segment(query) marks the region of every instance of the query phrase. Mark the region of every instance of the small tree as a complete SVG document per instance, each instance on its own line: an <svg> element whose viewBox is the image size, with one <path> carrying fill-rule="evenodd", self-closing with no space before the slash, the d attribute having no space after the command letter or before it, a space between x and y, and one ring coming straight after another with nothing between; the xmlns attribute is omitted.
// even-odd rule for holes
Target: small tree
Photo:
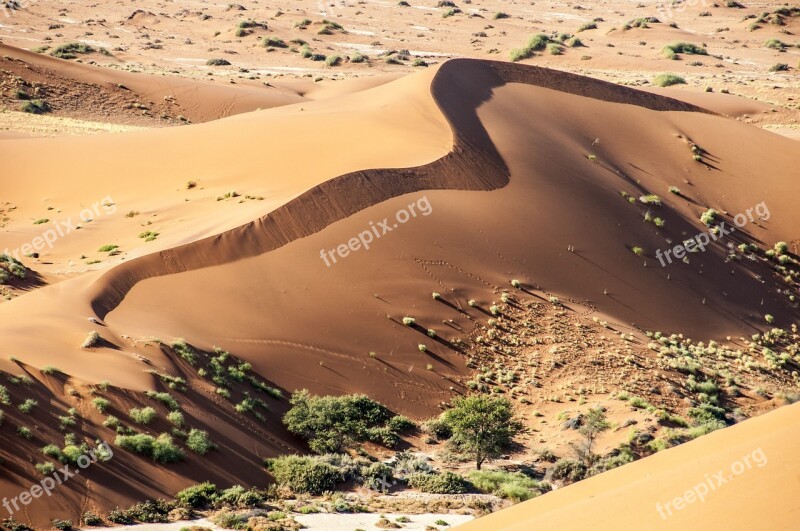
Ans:
<svg viewBox="0 0 800 531"><path fill-rule="evenodd" d="M450 443L461 453L474 458L478 471L486 460L499 457L504 449L512 443L514 438L522 429L522 424L514 418L510 401L504 398L493 398L481 396L473 396L453 400L453 408L444 413L443 420L449 427L452 432Z"/></svg>
<svg viewBox="0 0 800 531"><path fill-rule="evenodd" d="M572 444L580 461L587 466L591 466L596 461L598 456L594 454L593 449L594 443L601 433L610 429L610 424L607 420L605 411L600 407L596 408L591 408L583 420L583 425L579 428L579 432L584 438L583 442L576 444Z"/></svg>

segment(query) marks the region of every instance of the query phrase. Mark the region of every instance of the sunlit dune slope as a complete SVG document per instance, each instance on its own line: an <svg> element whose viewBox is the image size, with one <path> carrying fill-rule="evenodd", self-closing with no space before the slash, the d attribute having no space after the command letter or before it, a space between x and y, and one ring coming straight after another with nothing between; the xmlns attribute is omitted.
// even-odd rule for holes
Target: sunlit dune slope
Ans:
<svg viewBox="0 0 800 531"><path fill-rule="evenodd" d="M711 525L727 529L757 529L796 530L800 512L797 495L800 484L800 466L794 453L794 443L800 435L800 405L791 405L608 472L458 527L459 531L497 530L502 531L537 529L587 529L608 530L631 529L667 530L702 530Z"/></svg>
<svg viewBox="0 0 800 531"><path fill-rule="evenodd" d="M468 357L456 340L471 331L514 278L529 292L589 305L579 319L612 319L624 330L658 330L701 339L748 335L763 327L767 312L784 328L798 316L796 305L787 298L785 285L764 262L728 258L728 244L755 243L764 248L784 239L796 254L800 217L793 192L800 155L795 142L680 101L595 80L534 67L457 59L432 70L351 95L243 115L200 126L83 139L21 140L0 142L4 185L25 179L25 192L12 186L14 245L34 234L20 220L37 218L50 201L71 210L80 207L88 189L112 198L119 212L88 223L80 234L55 245L53 259L68 260L83 246L119 243L126 254L106 259L100 270L44 287L0 306L0 371L19 370L6 359L15 354L30 371L53 363L77 382L108 378L126 397L157 385L151 368L178 372L191 381L196 412L220 407L185 364L147 338L183 339L201 350L223 347L285 392L305 387L319 394L361 392L417 419L435 414L440 404L463 392ZM220 434L230 428L230 447L243 462L300 447L278 426L282 406L276 407L266 428L237 425L234 418L206 412ZM709 228L699 222L701 213L713 207L726 222L762 203L766 211L714 246L662 267L656 253ZM164 494L160 491L197 477L196 471L175 467L166 482L134 482L113 501ZM368 246L342 253L354 238L384 223ZM224 457L216 457L209 479L228 480ZM105 340L97 349L79 348L90 330ZM135 235L146 229L160 234L147 244ZM241 196L215 199L235 187ZM414 326L404 326L402 317L414 317ZM248 436L262 441L249 448ZM31 471L20 464L19 478Z"/></svg>

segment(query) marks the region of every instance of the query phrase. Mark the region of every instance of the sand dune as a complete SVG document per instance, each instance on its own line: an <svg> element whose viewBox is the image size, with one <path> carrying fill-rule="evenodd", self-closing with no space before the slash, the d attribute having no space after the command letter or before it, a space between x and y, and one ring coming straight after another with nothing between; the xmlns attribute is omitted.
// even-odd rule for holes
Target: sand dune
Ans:
<svg viewBox="0 0 800 531"><path fill-rule="evenodd" d="M353 93L241 115L202 125L99 137L2 141L4 200L16 205L3 242L14 249L43 231L32 220L74 212L109 197L116 214L102 213L36 260L22 259L30 268L65 279L0 305L0 371L18 372L20 367L52 387L53 398L41 390L41 402L63 400L65 388L108 379L115 385L115 408L135 403L136 393L158 386L151 369L178 373L191 381L189 414L212 431L226 448L200 469L188 462L165 471L123 453L87 484L75 485L59 504L74 513L88 500L102 508L171 493L194 480L257 482L261 473L252 462L303 447L279 426L284 404L276 404L265 427L238 422L187 365L153 341L181 338L203 351L219 347L252 364L253 370L286 392L305 387L322 394L362 392L413 418L425 418L466 388L467 355L455 340L484 316L466 303L473 298L487 308L515 278L531 290L590 308L575 319L610 318L631 332L658 330L702 339L747 336L765 327L764 313L786 328L797 319L797 306L786 297L783 280L762 262L730 261L725 243L662 267L656 252L708 229L699 222L701 213L712 207L727 221L763 202L769 219L753 219L727 238L733 244L753 242L767 248L784 239L796 253L800 218L792 190L800 155L795 142L676 99L538 67L455 59L433 69ZM329 267L321 257L384 220L398 225ZM105 244L119 245L124 254L105 258L92 273L71 264ZM0 479L0 496L15 492L36 474L29 463L16 463L13 475ZM37 370L55 363L70 378L53 382ZM439 330L439 339L424 353L418 347L427 327ZM107 342L95 349L79 348L89 331L96 331ZM402 222L396 215L414 206L417 214ZM414 316L419 329L402 325L402 316ZM663 228L645 219L649 212L665 221ZM47 510L41 512L27 514L34 521L46 521ZM153 242L136 236L146 231L159 233ZM13 452L24 452L25 441L15 441ZM659 204L637 200L656 193ZM447 304L431 298L439 290ZM224 198L234 186L238 195Z"/></svg>
<svg viewBox="0 0 800 531"><path fill-rule="evenodd" d="M73 62L0 44L0 68L23 79L31 85L42 84L44 92L39 97L47 96L54 113L67 116L121 123L160 124L181 123L181 117L193 122L204 122L258 109L264 109L303 101L305 99L291 89L251 84L236 85L162 75L143 74Z"/></svg>
<svg viewBox="0 0 800 531"><path fill-rule="evenodd" d="M731 529L757 529L765 526L777 530L795 530L800 513L796 498L800 471L792 448L799 431L800 406L792 405L677 447L505 510L456 527L461 531L493 529L505 531L535 529L680 529L685 530L706 529L710 522L728 522L725 526ZM764 507L774 507L767 516Z"/></svg>

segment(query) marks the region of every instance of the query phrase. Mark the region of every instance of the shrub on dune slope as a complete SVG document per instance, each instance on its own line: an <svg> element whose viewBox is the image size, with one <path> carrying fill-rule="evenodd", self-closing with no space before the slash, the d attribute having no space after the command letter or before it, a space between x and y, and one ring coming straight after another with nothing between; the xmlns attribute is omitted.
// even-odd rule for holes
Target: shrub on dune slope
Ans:
<svg viewBox="0 0 800 531"><path fill-rule="evenodd" d="M673 85L682 84L686 84L685 79L675 74L666 73L664 74L660 74L655 77L653 81L653 84L660 87L668 87Z"/></svg>
<svg viewBox="0 0 800 531"><path fill-rule="evenodd" d="M363 395L327 396L311 396L306 389L294 393L291 399L291 408L285 415L283 420L289 431L307 439L311 449L318 453L330 453L339 452L356 442L368 440L393 447L399 440L398 432L409 427L410 423L397 421L386 407Z"/></svg>

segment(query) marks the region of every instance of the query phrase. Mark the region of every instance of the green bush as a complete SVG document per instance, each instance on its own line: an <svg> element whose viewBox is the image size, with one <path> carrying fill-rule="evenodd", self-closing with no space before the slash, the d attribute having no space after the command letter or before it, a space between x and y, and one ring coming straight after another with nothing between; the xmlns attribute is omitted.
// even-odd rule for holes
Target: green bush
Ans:
<svg viewBox="0 0 800 531"><path fill-rule="evenodd" d="M177 411L181 409L180 405L176 399L170 394L165 392L161 392L147 391L146 394L148 397L158 401L162 403L168 407L172 411Z"/></svg>
<svg viewBox="0 0 800 531"><path fill-rule="evenodd" d="M662 49L662 53L669 59L678 59L678 54L705 55L709 55L705 48L686 42L676 42L667 45Z"/></svg>
<svg viewBox="0 0 800 531"><path fill-rule="evenodd" d="M493 494L502 498L508 499L518 502L524 501L536 496L539 494L539 483L535 480L518 472L508 472L500 470L493 470L489 471L473 471L468 474L468 479L478 491L488 494Z"/></svg>
<svg viewBox="0 0 800 531"><path fill-rule="evenodd" d="M33 408L39 405L37 401L29 398L24 401L18 405L18 409L23 413L27 414L31 412Z"/></svg>
<svg viewBox="0 0 800 531"><path fill-rule="evenodd" d="M48 112L51 110L48 104L44 101L40 99L36 99L34 100L27 101L20 107L20 111L32 114L43 114Z"/></svg>
<svg viewBox="0 0 800 531"><path fill-rule="evenodd" d="M92 403L97 410L101 413L105 413L111 405L111 401L101 397L93 399Z"/></svg>
<svg viewBox="0 0 800 531"><path fill-rule="evenodd" d="M53 51L49 52L51 56L63 59L73 59L77 57L77 54L87 54L95 52L95 49L88 45L82 43L72 42L56 47Z"/></svg>
<svg viewBox="0 0 800 531"><path fill-rule="evenodd" d="M263 43L265 47L287 48L288 46L283 40L278 38L272 37L267 37L263 39Z"/></svg>
<svg viewBox="0 0 800 531"><path fill-rule="evenodd" d="M787 45L781 41L773 38L768 40L765 43L765 47L773 49L783 50Z"/></svg>
<svg viewBox="0 0 800 531"><path fill-rule="evenodd" d="M666 73L664 74L660 74L655 77L653 81L653 84L660 87L668 87L673 85L682 84L686 84L685 79L675 74Z"/></svg>
<svg viewBox="0 0 800 531"><path fill-rule="evenodd" d="M184 455L183 451L173 443L172 437L168 434L165 433L160 435L153 441L152 452L152 457L155 462L165 464L180 461L184 459Z"/></svg>
<svg viewBox="0 0 800 531"><path fill-rule="evenodd" d="M138 503L125 511L125 515L129 518L142 523L165 523L169 522L169 514L175 507L175 503L159 499L160 500L148 500L144 502Z"/></svg>
<svg viewBox="0 0 800 531"><path fill-rule="evenodd" d="M526 46L521 49L512 50L511 55L511 60L515 62L532 57L536 51L541 51L545 49L552 40L545 34L537 34L530 38Z"/></svg>
<svg viewBox="0 0 800 531"><path fill-rule="evenodd" d="M587 473L587 469L585 465L579 461L567 459L561 459L555 463L553 467L549 471L551 475L552 479L570 482L576 482L585 478Z"/></svg>
<svg viewBox="0 0 800 531"><path fill-rule="evenodd" d="M187 447L194 452L200 455L204 455L216 447L216 446L209 438L207 432L193 428L189 433L186 443Z"/></svg>
<svg viewBox="0 0 800 531"><path fill-rule="evenodd" d="M153 446L155 438L147 434L137 434L133 435L120 435L115 438L115 445L116 445L124 449L144 456L151 457L153 452Z"/></svg>
<svg viewBox="0 0 800 531"><path fill-rule="evenodd" d="M155 419L156 415L156 410L151 407L146 407L144 408L132 408L129 413L131 418L138 424L147 425L151 423Z"/></svg>
<svg viewBox="0 0 800 531"><path fill-rule="evenodd" d="M462 494L468 492L472 486L464 477L448 471L443 473L418 473L410 475L407 480L410 486L423 492L435 494Z"/></svg>
<svg viewBox="0 0 800 531"><path fill-rule="evenodd" d="M304 493L319 495L326 491L331 491L335 489L336 485L344 480L343 476L340 470L317 457L283 456L266 460L265 465L278 484L289 488L296 493Z"/></svg>
<svg viewBox="0 0 800 531"><path fill-rule="evenodd" d="M196 361L197 354L194 348L183 340L176 340L170 345L173 350L182 358L190 364L194 365Z"/></svg>
<svg viewBox="0 0 800 531"><path fill-rule="evenodd" d="M1 385L0 386L0 404L5 405L11 405L11 401L10 396L6 387Z"/></svg>
<svg viewBox="0 0 800 531"><path fill-rule="evenodd" d="M24 280L27 274L27 269L16 259L6 254L0 254L0 285L4 284L13 276L19 279Z"/></svg>
<svg viewBox="0 0 800 531"><path fill-rule="evenodd" d="M257 507L266 501L266 496L260 491L256 489L246 489L240 485L236 485L220 492L216 499L216 505L226 505L239 508L248 508Z"/></svg>
<svg viewBox="0 0 800 531"><path fill-rule="evenodd" d="M190 508L199 509L211 506L215 501L218 494L216 486L208 481L200 484L189 487L176 494L176 500L183 505Z"/></svg>
<svg viewBox="0 0 800 531"><path fill-rule="evenodd" d="M369 440L388 445L394 445L399 438L391 423L392 416L387 408L363 395L327 396L312 396L305 390L293 393L291 400L291 407L282 420L290 431L306 439L312 450L318 453L337 453L357 441Z"/></svg>

